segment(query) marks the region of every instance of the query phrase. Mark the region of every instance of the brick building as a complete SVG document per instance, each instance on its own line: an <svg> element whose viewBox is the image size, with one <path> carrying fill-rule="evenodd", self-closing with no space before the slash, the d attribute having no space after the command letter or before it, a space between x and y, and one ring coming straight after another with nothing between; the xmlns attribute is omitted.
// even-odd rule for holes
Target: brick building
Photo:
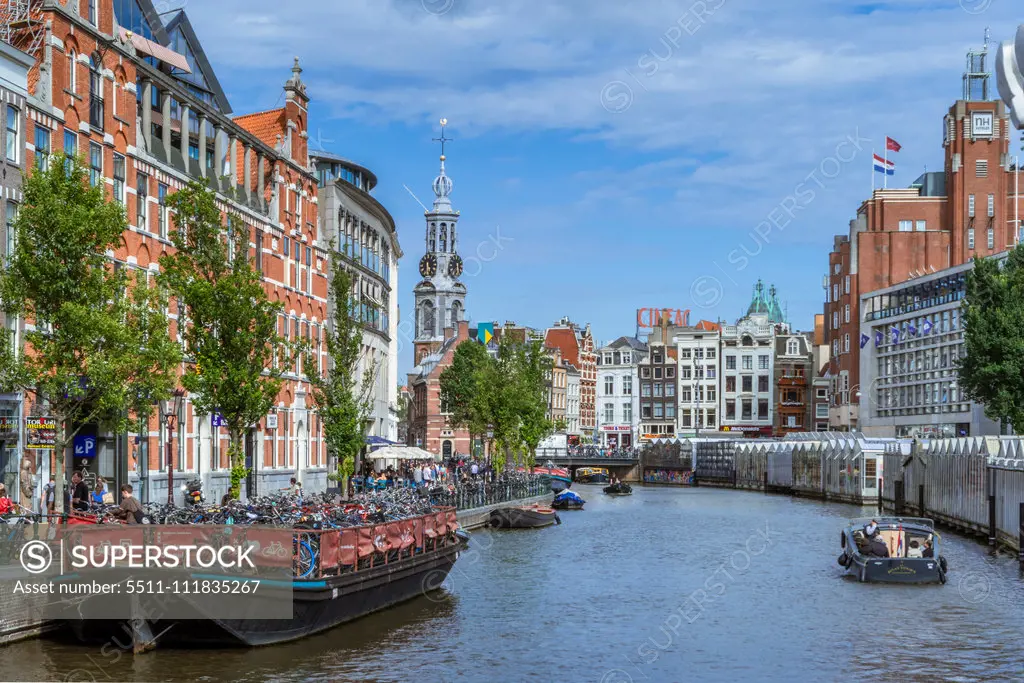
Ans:
<svg viewBox="0 0 1024 683"><path fill-rule="evenodd" d="M830 354L827 372L831 380L830 428L846 430L859 428L858 392L863 395L860 373L861 319L860 301L863 294L970 261L975 256L988 256L1010 249L1020 240L1020 215L1015 193L1017 168L1009 151L1011 137L1015 137L1005 104L990 100L985 50L968 54L969 70L964 76L964 94L945 114L943 129L944 171L923 173L909 188L877 190L859 207L847 234L835 237L826 280L825 335Z"/></svg>
<svg viewBox="0 0 1024 683"><path fill-rule="evenodd" d="M440 347L427 353L408 376L408 385L411 398L409 409L407 443L446 457L456 454L471 454L471 445L468 432L462 429L456 429L449 424L440 397L440 375L452 362L456 348L463 342L476 343L470 336L467 322L463 319L454 330L449 328L444 330L445 340Z"/></svg>
<svg viewBox="0 0 1024 683"><path fill-rule="evenodd" d="M814 364L812 341L806 333L789 333L784 331L775 337L775 365L776 399L774 432L776 436L783 436L790 433L813 431L814 423L813 418L814 404L812 380L816 375Z"/></svg>
<svg viewBox="0 0 1024 683"><path fill-rule="evenodd" d="M579 371L579 432L585 439L596 440L597 417L596 412L597 380L597 361L593 337L589 324L582 328L566 317L561 319L557 324L546 331L544 342L545 348L559 348L563 361L571 365Z"/></svg>
<svg viewBox="0 0 1024 683"><path fill-rule="evenodd" d="M286 337L309 339L315 351L306 363L323 364L322 331L327 305L327 244L318 230L317 179L311 169L307 149L309 99L297 60L283 88L283 107L236 118L185 12L158 14L150 0L70 0L64 4L33 0L0 8L5 39L29 53L35 61L29 74L25 149L29 166L49 153L73 153L83 159L93 183L105 183L110 197L124 205L130 226L113 258L116 267L144 271L150 279L158 272L158 258L170 250L173 218L166 204L167 197L194 179L215 191L229 230L247 230L256 267L262 271L269 296L285 305L278 328ZM326 486L326 460L303 366L290 367L274 410L246 434L246 458L253 471L245 489L249 493L280 488L296 474L308 489ZM120 483L132 482L143 500L167 498L166 432L154 420L137 435L103 433L87 424L82 433L95 435L98 455L89 465L91 476L103 476L114 491ZM216 499L228 488L227 434L210 415L197 415L186 398L173 440L176 477L202 477L209 498ZM169 333L178 336L178 308L171 302ZM39 462L42 481L51 473L52 458Z"/></svg>

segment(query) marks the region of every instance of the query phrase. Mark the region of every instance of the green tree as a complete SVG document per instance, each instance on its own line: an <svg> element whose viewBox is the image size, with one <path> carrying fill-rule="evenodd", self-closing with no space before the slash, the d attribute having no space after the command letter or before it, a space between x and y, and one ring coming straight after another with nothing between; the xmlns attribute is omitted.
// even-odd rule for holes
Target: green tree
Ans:
<svg viewBox="0 0 1024 683"><path fill-rule="evenodd" d="M249 230L237 216L228 215L226 231L213 193L195 181L169 198L168 205L175 213L175 230L171 233L175 252L160 259L160 278L177 300L185 350L191 361L182 378L182 384L192 395L193 404L200 415L217 412L223 417L229 436L231 495L238 498L241 482L249 474L244 465L243 439L246 431L268 413L280 391L285 370L293 367L304 344L289 341L278 333L278 317L283 308L282 303L270 300L249 254Z"/></svg>
<svg viewBox="0 0 1024 683"><path fill-rule="evenodd" d="M520 429L520 436L524 457L524 465L531 468L535 465L536 448L542 440L552 432L553 425L547 416L549 383L553 366L552 360L544 351L542 343L536 339L520 345L516 353L515 383L517 387L516 397L518 401L521 420Z"/></svg>
<svg viewBox="0 0 1024 683"><path fill-rule="evenodd" d="M356 457L364 446L367 422L371 412L372 392L377 373L376 363L369 361L363 369L359 367L362 356L362 325L355 315L357 302L353 293L353 278L346 268L340 254L332 249L331 266L330 299L332 309L331 322L324 337L328 358L326 370L311 375L314 399L318 407L329 460L334 462L336 471L330 477L340 481L343 491L347 495L347 481L355 470Z"/></svg>
<svg viewBox="0 0 1024 683"><path fill-rule="evenodd" d="M486 383L488 379L486 370L493 362L483 344L468 341L462 343L455 349L452 362L440 375L440 400L448 414L448 421L454 427L468 430L471 445L475 436L485 434L490 424L490 414Z"/></svg>
<svg viewBox="0 0 1024 683"><path fill-rule="evenodd" d="M1018 434L1024 428L1024 250L1018 245L1002 265L993 259L974 259L974 269L967 274L966 299L962 306L962 319L965 330L964 352L958 358L958 382L969 398L982 403L988 417L1010 423Z"/></svg>
<svg viewBox="0 0 1024 683"><path fill-rule="evenodd" d="M164 298L140 270L135 276L113 265L107 254L121 246L122 234L128 227L122 205L106 199L104 185L91 186L81 161L68 157L61 163L51 162L46 172L38 167L25 179L23 205L12 226L15 248L0 276L0 295L7 316L19 316L34 327L25 331L25 349L17 349L8 329L0 349L0 383L6 391L22 390L44 403L56 423L57 505L64 506L64 453L83 426L96 423L116 433L148 420L155 402L170 397L181 356L178 346L169 338Z"/></svg>
<svg viewBox="0 0 1024 683"><path fill-rule="evenodd" d="M559 417L555 419L553 426L554 431L559 433L563 433L567 431L567 420L563 417Z"/></svg>

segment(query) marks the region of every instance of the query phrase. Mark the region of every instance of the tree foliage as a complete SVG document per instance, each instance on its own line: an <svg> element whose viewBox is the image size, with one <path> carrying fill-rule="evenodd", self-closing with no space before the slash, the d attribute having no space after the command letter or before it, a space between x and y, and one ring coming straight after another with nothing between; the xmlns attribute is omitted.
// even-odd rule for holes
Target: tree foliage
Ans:
<svg viewBox="0 0 1024 683"><path fill-rule="evenodd" d="M217 411L223 418L230 438L231 495L238 498L241 482L248 473L244 465L243 439L246 431L268 413L281 390L285 370L294 371L296 356L304 347L301 342L288 340L278 332L278 318L284 307L280 302L271 301L249 254L249 230L239 217L228 214L226 231L214 194L196 181L168 198L168 205L175 213L175 229L171 235L176 252L162 257L160 280L173 294L178 303L179 325L190 364L182 377L182 384L191 394L197 413L205 416Z"/></svg>
<svg viewBox="0 0 1024 683"><path fill-rule="evenodd" d="M47 411L56 420L57 502L63 506L64 453L82 427L93 423L117 433L149 419L155 402L170 397L181 356L178 346L169 338L164 294L148 282L146 273L114 267L109 255L121 246L127 224L123 206L106 198L104 185L91 186L81 161L68 157L60 163L54 158L45 171L38 167L25 179L23 204L12 226L15 246L5 269L0 274L0 293L7 316L19 316L33 327L25 329L24 349L16 348L9 329L4 330L4 342L0 346L0 383L6 391L22 390L48 405Z"/></svg>
<svg viewBox="0 0 1024 683"><path fill-rule="evenodd" d="M318 407L328 456L336 463L336 473L333 478L339 479L344 487L355 468L355 459L365 444L366 425L372 409L372 391L377 375L377 365L371 358L362 364L362 326L355 314L356 302L353 292L353 278L344 266L344 261L339 253L332 249L330 295L332 310L330 324L324 337L329 362L325 370L311 375L314 399Z"/></svg>
<svg viewBox="0 0 1024 683"><path fill-rule="evenodd" d="M962 307L962 319L965 330L964 352L958 360L958 379L961 387L969 398L982 403L988 417L1010 423L1018 434L1024 427L1024 250L1019 246L1011 251L1005 263L1001 265L993 259L974 259L974 269L967 274L966 299Z"/></svg>
<svg viewBox="0 0 1024 683"><path fill-rule="evenodd" d="M483 345L466 341L456 349L452 364L442 372L440 380L442 401L449 414L449 422L454 426L465 428L472 434L487 433L491 444L490 455L492 467L499 472L508 466L510 456L514 463L530 466L538 443L551 432L553 426L546 416L548 397L547 371L551 369L551 359L545 355L540 341L518 342L508 335L501 335L495 356L491 356Z"/></svg>

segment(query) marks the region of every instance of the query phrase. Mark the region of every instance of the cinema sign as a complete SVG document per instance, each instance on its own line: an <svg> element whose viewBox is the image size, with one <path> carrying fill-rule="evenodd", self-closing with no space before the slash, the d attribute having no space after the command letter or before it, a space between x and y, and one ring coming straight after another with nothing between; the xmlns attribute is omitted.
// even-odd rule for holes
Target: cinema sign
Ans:
<svg viewBox="0 0 1024 683"><path fill-rule="evenodd" d="M689 318L690 310L644 308L637 311L637 323L638 327L649 328L654 328L662 325L689 326Z"/></svg>

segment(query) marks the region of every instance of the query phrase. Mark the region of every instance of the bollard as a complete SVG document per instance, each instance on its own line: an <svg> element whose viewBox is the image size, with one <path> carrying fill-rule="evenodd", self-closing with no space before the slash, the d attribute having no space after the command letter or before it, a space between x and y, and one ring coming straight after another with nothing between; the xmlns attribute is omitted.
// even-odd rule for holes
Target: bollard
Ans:
<svg viewBox="0 0 1024 683"><path fill-rule="evenodd" d="M994 547L997 538L996 521L996 499L994 495L988 495L988 502L989 532L988 544Z"/></svg>
<svg viewBox="0 0 1024 683"><path fill-rule="evenodd" d="M925 497L925 485L920 483L918 493L918 505L919 517L926 518Z"/></svg>

